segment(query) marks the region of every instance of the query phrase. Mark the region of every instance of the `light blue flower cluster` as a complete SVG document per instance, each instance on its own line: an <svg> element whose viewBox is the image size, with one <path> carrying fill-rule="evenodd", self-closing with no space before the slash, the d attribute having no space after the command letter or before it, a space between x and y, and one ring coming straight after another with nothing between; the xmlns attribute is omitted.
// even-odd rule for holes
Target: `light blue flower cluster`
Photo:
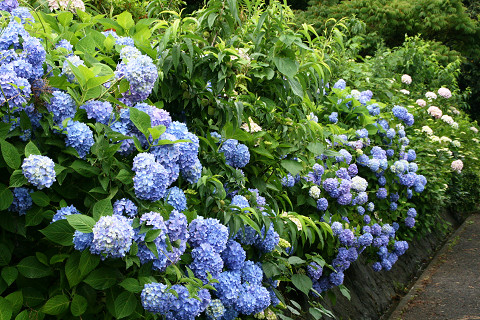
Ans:
<svg viewBox="0 0 480 320"><path fill-rule="evenodd" d="M403 121L404 121L405 125L410 126L414 124L414 117L412 114L408 113L407 109L401 106L394 106L392 110L393 115L397 118Z"/></svg>
<svg viewBox="0 0 480 320"><path fill-rule="evenodd" d="M219 149L219 152L223 153L225 157L227 164L233 167L238 168L242 168L246 166L250 160L250 154L247 146L238 142L237 140L232 139L228 139L224 141Z"/></svg>
<svg viewBox="0 0 480 320"><path fill-rule="evenodd" d="M56 181L56 174L54 168L55 164L49 157L38 155L30 155L29 157L25 158L22 165L22 169L23 175L27 178L28 182L35 186L39 189L48 188Z"/></svg>
<svg viewBox="0 0 480 320"><path fill-rule="evenodd" d="M336 112L332 112L329 116L329 118L328 116L330 122L334 124L336 124L338 121L338 113Z"/></svg>
<svg viewBox="0 0 480 320"><path fill-rule="evenodd" d="M221 300L217 299L213 299L210 303L205 312L209 320L220 320L225 313L225 308Z"/></svg>
<svg viewBox="0 0 480 320"><path fill-rule="evenodd" d="M65 39L61 39L56 45L55 47L56 49L61 48L65 49L67 53L66 57L67 56L68 58L69 56L73 55L73 47L69 41Z"/></svg>
<svg viewBox="0 0 480 320"><path fill-rule="evenodd" d="M242 246L237 242L233 240L228 240L225 250L220 254L224 262L225 267L231 270L239 270L243 267L246 257L246 253Z"/></svg>
<svg viewBox="0 0 480 320"><path fill-rule="evenodd" d="M47 106L47 110L53 113L53 118L56 123L61 126L62 123L65 119L74 117L76 112L76 106L75 102L71 96L67 93L58 90L53 92L53 96L50 100L50 102Z"/></svg>
<svg viewBox="0 0 480 320"><path fill-rule="evenodd" d="M148 153L139 153L134 159L132 169L135 173L133 180L135 193L138 198L143 200L156 201L164 197L169 184L168 173L160 163L155 160L155 155Z"/></svg>
<svg viewBox="0 0 480 320"><path fill-rule="evenodd" d="M4 11L11 12L16 8L19 6L18 1L16 0L5 0L0 2L0 10Z"/></svg>
<svg viewBox="0 0 480 320"><path fill-rule="evenodd" d="M167 190L165 196L167 203L173 206L175 210L177 210L180 212L186 210L187 206L187 200L185 194L182 189L179 188L175 186Z"/></svg>
<svg viewBox="0 0 480 320"><path fill-rule="evenodd" d="M133 242L134 231L131 225L131 221L124 216L116 215L111 216L102 216L96 223L93 228L93 237L90 248L91 253L100 255L102 259L109 258L121 258L125 256Z"/></svg>
<svg viewBox="0 0 480 320"><path fill-rule="evenodd" d="M74 214L81 214L73 205L69 205L71 206L64 207L58 210L57 211L54 215L52 219L51 223L56 222L56 221L66 219L66 216Z"/></svg>
<svg viewBox="0 0 480 320"><path fill-rule="evenodd" d="M29 8L23 7L17 7L11 11L11 15L14 17L18 17L21 21L22 24L26 24L28 22L34 23L36 21L35 20L31 14ZM8 1L3 1L4 3Z"/></svg>
<svg viewBox="0 0 480 320"><path fill-rule="evenodd" d="M76 121L69 120L67 124L66 130L67 136L65 139L66 146L73 147L77 151L80 158L84 158L89 152L94 143L93 134L92 130L84 123Z"/></svg>
<svg viewBox="0 0 480 320"><path fill-rule="evenodd" d="M198 299L191 297L187 287L180 285L174 285L170 288L163 284L159 283L147 283L141 293L141 301L144 309L155 314L159 314L165 316L169 319L184 320L189 320L194 319L202 312L203 312L210 303L211 299L209 292L205 289L199 290L197 294ZM172 292L176 292L175 296Z"/></svg>
<svg viewBox="0 0 480 320"><path fill-rule="evenodd" d="M13 188L13 201L12 203L8 209L9 211L16 212L20 215L25 215L28 210L32 207L33 203L32 199L30 195L33 191L32 189L21 187L17 188Z"/></svg>
<svg viewBox="0 0 480 320"><path fill-rule="evenodd" d="M86 111L88 119L93 119L97 122L107 125L112 117L113 108L110 102L104 101L91 100L86 103L79 108Z"/></svg>
<svg viewBox="0 0 480 320"><path fill-rule="evenodd" d="M158 72L156 67L151 58L145 55L125 57L125 51L130 50L131 46L126 46L121 50L120 54L122 58L122 62L118 63L115 73L116 80L124 78L129 82L129 90L121 95L124 95L121 99L126 105L131 106L138 102L141 102L148 98L158 77Z"/></svg>
<svg viewBox="0 0 480 320"><path fill-rule="evenodd" d="M224 266L224 263L219 253L208 243L204 242L192 250L191 254L193 261L189 266L192 270L197 278L201 279L204 283L208 283L208 273L210 273L213 278L218 278Z"/></svg>
<svg viewBox="0 0 480 320"><path fill-rule="evenodd" d="M137 215L138 211L138 209L136 205L130 200L126 198L122 198L122 199L116 201L113 205L113 214L121 215L125 215L129 218L133 218Z"/></svg>
<svg viewBox="0 0 480 320"><path fill-rule="evenodd" d="M167 255L167 246L166 242L167 236L167 227L161 214L157 212L151 211L143 214L140 218L140 223L147 226L151 226L153 230L161 230L158 236L153 241L153 242L157 251L157 257L146 245L145 241L146 233L141 233L139 228L134 229L134 239L138 246L138 250L137 255L140 259L140 263L144 264L153 261L153 265L152 268L156 270L162 271L168 266Z"/></svg>
<svg viewBox="0 0 480 320"><path fill-rule="evenodd" d="M204 243L211 245L213 251L220 253L225 249L228 240L229 232L227 227L221 224L219 220L211 218L205 219L203 217L199 217L192 221L189 226L189 236L190 236L188 241L193 247L197 247Z"/></svg>

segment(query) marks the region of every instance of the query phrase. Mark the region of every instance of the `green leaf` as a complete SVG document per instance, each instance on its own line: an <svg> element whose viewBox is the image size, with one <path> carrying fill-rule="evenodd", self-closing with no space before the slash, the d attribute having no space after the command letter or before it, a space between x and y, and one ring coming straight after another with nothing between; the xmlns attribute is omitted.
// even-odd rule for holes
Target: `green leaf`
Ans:
<svg viewBox="0 0 480 320"><path fill-rule="evenodd" d="M296 74L298 71L298 63L294 60L289 58L275 57L273 60L275 65L279 71L283 74L288 78L293 79L293 78Z"/></svg>
<svg viewBox="0 0 480 320"><path fill-rule="evenodd" d="M13 311L11 303L9 301L2 297L0 297L0 320L10 320L12 316Z"/></svg>
<svg viewBox="0 0 480 320"><path fill-rule="evenodd" d="M0 243L0 266L3 266L8 265L11 259L11 253L9 249L4 243Z"/></svg>
<svg viewBox="0 0 480 320"><path fill-rule="evenodd" d="M23 295L21 290L17 291L16 291L6 296L5 299L10 302L11 306L12 306L12 310L14 314L17 314L20 310L22 306L23 302Z"/></svg>
<svg viewBox="0 0 480 320"><path fill-rule="evenodd" d="M92 229L95 224L96 223L94 219L88 216L80 214L71 214L73 215L68 215L66 218L68 222L74 229L84 233L91 233Z"/></svg>
<svg viewBox="0 0 480 320"><path fill-rule="evenodd" d="M160 229L151 229L146 232L145 239L144 241L146 242L150 242L156 239L163 231Z"/></svg>
<svg viewBox="0 0 480 320"><path fill-rule="evenodd" d="M101 76L98 76L88 79L87 84L87 89L91 89L95 87L99 86L108 81L113 77L113 74L109 75Z"/></svg>
<svg viewBox="0 0 480 320"><path fill-rule="evenodd" d="M133 278L125 278L119 285L122 287L126 290L133 293L139 293L143 290L143 286L141 285L140 284L138 280Z"/></svg>
<svg viewBox="0 0 480 320"><path fill-rule="evenodd" d="M50 315L58 315L64 312L68 309L70 302L66 295L56 295L48 300L44 306L40 309L40 311Z"/></svg>
<svg viewBox="0 0 480 320"><path fill-rule="evenodd" d="M130 119L139 130L140 131L148 138L149 134L149 130L148 130L151 126L151 120L150 116L146 113L136 108L132 107L130 107Z"/></svg>
<svg viewBox="0 0 480 320"><path fill-rule="evenodd" d="M63 11L65 12L60 12L57 16L57 18L61 25L65 27L69 25L72 20L73 16L73 14L72 13L68 11Z"/></svg>
<svg viewBox="0 0 480 320"><path fill-rule="evenodd" d="M135 25L134 21L131 14L129 12L125 11L124 12L118 15L116 19L118 23L121 27L127 31Z"/></svg>
<svg viewBox="0 0 480 320"><path fill-rule="evenodd" d="M125 291L126 292L123 292L116 298L114 302L116 317L120 319L128 316L132 314L134 311L137 305L137 300L134 293Z"/></svg>
<svg viewBox="0 0 480 320"><path fill-rule="evenodd" d="M17 169L20 167L21 162L21 158L19 153L15 147L15 146L8 142L4 140L3 139L0 143L2 155L6 163L10 168Z"/></svg>
<svg viewBox="0 0 480 320"><path fill-rule="evenodd" d="M68 259L65 265L65 274L69 283L70 287L73 287L79 283L82 279L81 273L78 267L80 262L80 254L78 251L74 251Z"/></svg>
<svg viewBox="0 0 480 320"><path fill-rule="evenodd" d="M124 169L121 169L115 178L117 179L124 184L129 184L133 183L133 174L130 172Z"/></svg>
<svg viewBox="0 0 480 320"><path fill-rule="evenodd" d="M29 141L25 147L25 157L27 157L31 155L41 155L41 153L34 143L31 141Z"/></svg>
<svg viewBox="0 0 480 320"><path fill-rule="evenodd" d="M84 250L81 255L80 258L79 265L78 263L78 268L80 272L81 277L84 277L97 267L100 261L100 256L91 254L88 250Z"/></svg>
<svg viewBox="0 0 480 320"><path fill-rule="evenodd" d="M5 185L1 184L0 185L0 211L7 210L5 209L9 208L13 201L13 194Z"/></svg>
<svg viewBox="0 0 480 320"><path fill-rule="evenodd" d="M2 122L1 124L0 122L0 139L5 139L5 138L10 131L11 124Z"/></svg>
<svg viewBox="0 0 480 320"><path fill-rule="evenodd" d="M95 203L94 207L93 208L93 217L97 222L101 216L113 215L113 208L110 199L104 199Z"/></svg>
<svg viewBox="0 0 480 320"><path fill-rule="evenodd" d="M291 175L295 176L300 173L303 169L303 165L300 163L296 161L292 160L282 160L281 162L281 166L287 170Z"/></svg>
<svg viewBox="0 0 480 320"><path fill-rule="evenodd" d="M10 286L13 282L17 279L18 273L17 269L14 267L4 267L1 272L2 279Z"/></svg>
<svg viewBox="0 0 480 320"><path fill-rule="evenodd" d="M32 279L41 278L51 275L52 273L51 269L38 261L38 259L34 256L30 256L21 260L17 266L18 272L24 276L24 277Z"/></svg>
<svg viewBox="0 0 480 320"><path fill-rule="evenodd" d="M162 125L160 125L152 128L148 128L148 130L154 140L155 140L159 139L162 134L166 131L166 127Z"/></svg>
<svg viewBox="0 0 480 320"><path fill-rule="evenodd" d="M79 316L83 314L86 310L88 305L88 301L82 296L77 294L73 297L70 307L71 312L73 316Z"/></svg>
<svg viewBox="0 0 480 320"><path fill-rule="evenodd" d="M292 265L296 265L305 263L306 261L296 256L293 256L288 258L288 263Z"/></svg>
<svg viewBox="0 0 480 320"><path fill-rule="evenodd" d="M20 187L28 183L28 182L25 176L23 175L22 170L15 170L12 174L10 178L10 187Z"/></svg>
<svg viewBox="0 0 480 320"><path fill-rule="evenodd" d="M322 143L318 142L311 142L307 145L307 149L311 152L317 155L322 155L325 149L325 147Z"/></svg>
<svg viewBox="0 0 480 320"><path fill-rule="evenodd" d="M32 199L35 204L41 207L45 207L49 205L50 201L50 199L46 194L41 191L37 191L30 194Z"/></svg>
<svg viewBox="0 0 480 320"><path fill-rule="evenodd" d="M45 228L39 231L46 236L46 238L58 244L65 246L69 246L73 244L73 235L75 230L69 224L67 220L62 219L54 222L49 225Z"/></svg>
<svg viewBox="0 0 480 320"><path fill-rule="evenodd" d="M351 298L350 293L348 289L343 285L340 285L339 288L340 291L350 302Z"/></svg>
<svg viewBox="0 0 480 320"><path fill-rule="evenodd" d="M91 166L90 164L85 161L81 160L75 160L70 166L71 168L81 175L86 177L90 177L97 176L99 175L101 171L99 168Z"/></svg>
<svg viewBox="0 0 480 320"><path fill-rule="evenodd" d="M309 291L312 287L312 280L307 276L303 274L294 274L291 279L293 284L301 291L307 295Z"/></svg>
<svg viewBox="0 0 480 320"><path fill-rule="evenodd" d="M93 288L97 290L103 290L107 289L111 287L116 284L117 278L117 273L115 269L107 268L105 267L92 271L84 281L84 282L88 284Z"/></svg>
<svg viewBox="0 0 480 320"><path fill-rule="evenodd" d="M46 218L51 212L53 216L53 212L54 211L50 210L45 211L43 208L40 207L35 209L29 210L26 214L25 222L25 226L36 226L40 224L43 220L45 215Z"/></svg>

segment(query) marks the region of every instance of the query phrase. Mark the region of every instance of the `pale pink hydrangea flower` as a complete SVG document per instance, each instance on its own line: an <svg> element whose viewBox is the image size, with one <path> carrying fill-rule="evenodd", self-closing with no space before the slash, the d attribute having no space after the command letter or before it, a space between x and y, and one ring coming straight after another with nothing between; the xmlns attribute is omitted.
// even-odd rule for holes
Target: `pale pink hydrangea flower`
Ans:
<svg viewBox="0 0 480 320"><path fill-rule="evenodd" d="M463 162L460 160L454 160L451 164L452 171L453 170L458 172L456 173L461 173L461 172L463 168Z"/></svg>
<svg viewBox="0 0 480 320"><path fill-rule="evenodd" d="M428 126L423 126L422 128L422 132L426 133L427 135L431 135L433 134L433 130Z"/></svg>
<svg viewBox="0 0 480 320"><path fill-rule="evenodd" d="M410 93L411 92L405 89L401 89L400 92L406 95L409 95Z"/></svg>
<svg viewBox="0 0 480 320"><path fill-rule="evenodd" d="M442 112L439 108L435 106L432 106L428 108L427 111L429 114L437 119L441 118L443 113Z"/></svg>
<svg viewBox="0 0 480 320"><path fill-rule="evenodd" d="M422 99L418 99L417 101L416 99L416 104L420 106L421 107L425 107L426 105L426 101Z"/></svg>
<svg viewBox="0 0 480 320"><path fill-rule="evenodd" d="M401 79L402 83L406 84L408 85L412 83L412 79L411 76L410 76L406 74L405 74L403 75L402 75Z"/></svg>
<svg viewBox="0 0 480 320"><path fill-rule="evenodd" d="M245 123L242 124L241 129L246 130L244 131L249 132L253 133L262 131L262 128L257 124L253 121L251 117L249 117L248 120L249 120L249 124Z"/></svg>
<svg viewBox="0 0 480 320"><path fill-rule="evenodd" d="M433 92L427 92L425 95L428 100L437 99L437 95Z"/></svg>
<svg viewBox="0 0 480 320"><path fill-rule="evenodd" d="M460 111L454 107L451 107L452 112L456 115L460 115Z"/></svg>
<svg viewBox="0 0 480 320"><path fill-rule="evenodd" d="M67 10L67 9L75 13L77 9L83 11L85 11L85 6L82 0L48 0L48 5L51 11L52 10Z"/></svg>
<svg viewBox="0 0 480 320"><path fill-rule="evenodd" d="M438 90L438 94L442 97L447 99L451 97L452 97L452 93L451 92L448 88L442 87L439 89Z"/></svg>
<svg viewBox="0 0 480 320"><path fill-rule="evenodd" d="M477 128L472 126L471 128L470 126L470 130L474 132L474 133L478 133L479 131Z"/></svg>

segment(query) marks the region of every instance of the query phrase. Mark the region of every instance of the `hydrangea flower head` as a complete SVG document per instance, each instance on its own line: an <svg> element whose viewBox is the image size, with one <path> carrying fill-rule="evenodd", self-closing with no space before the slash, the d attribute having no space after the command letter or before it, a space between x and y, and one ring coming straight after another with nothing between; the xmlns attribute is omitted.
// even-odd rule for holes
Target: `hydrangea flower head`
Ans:
<svg viewBox="0 0 480 320"><path fill-rule="evenodd" d="M114 205L113 206L113 213L116 214L121 215L125 215L130 218L134 218L137 214L138 210L136 205L130 200L126 198L122 198L122 199L115 201Z"/></svg>
<svg viewBox="0 0 480 320"><path fill-rule="evenodd" d="M226 247L228 239L228 228L222 224L221 224L219 220L211 218L205 219L203 217L199 217L191 222L189 226L189 242L192 246L197 247L203 243L207 243L211 245L212 249L216 252L222 252Z"/></svg>
<svg viewBox="0 0 480 320"><path fill-rule="evenodd" d="M329 116L329 120L330 122L335 124L336 123L338 122L338 113L336 112L332 112Z"/></svg>
<svg viewBox="0 0 480 320"><path fill-rule="evenodd" d="M78 153L80 158L84 158L89 152L94 143L93 134L92 130L88 127L85 123L76 121L69 120L66 128L67 136L65 139L66 146L74 147Z"/></svg>
<svg viewBox="0 0 480 320"><path fill-rule="evenodd" d="M463 164L462 160L457 159L459 160L454 160L451 164L452 171L453 170L457 172L457 173L461 173L461 172L463 168Z"/></svg>
<svg viewBox="0 0 480 320"><path fill-rule="evenodd" d="M13 201L8 210L11 211L19 213L19 215L25 215L28 210L32 207L33 203L33 201L30 195L33 191L34 190L22 187L18 187L13 189Z"/></svg>
<svg viewBox="0 0 480 320"><path fill-rule="evenodd" d="M326 211L326 210L328 207L328 200L325 198L321 198L317 200L317 209L321 211Z"/></svg>
<svg viewBox="0 0 480 320"><path fill-rule="evenodd" d="M342 90L346 89L346 81L342 79L340 79L334 84L333 88L334 88Z"/></svg>
<svg viewBox="0 0 480 320"><path fill-rule="evenodd" d="M401 79L402 83L406 84L408 85L412 83L412 79L411 76L407 75L409 74L405 74L403 75L402 75Z"/></svg>
<svg viewBox="0 0 480 320"><path fill-rule="evenodd" d="M54 168L54 163L49 157L38 155L31 155L23 160L22 169L24 175L28 181L39 189L48 188L56 181L56 174Z"/></svg>
<svg viewBox="0 0 480 320"><path fill-rule="evenodd" d="M245 167L248 163L250 159L250 155L247 145L241 144L236 140L232 139L227 139L222 145L218 151L224 153L227 164L233 167L237 168L241 168Z"/></svg>
<svg viewBox="0 0 480 320"><path fill-rule="evenodd" d="M56 221L66 219L66 216L73 214L80 214L80 213L73 205L69 205L71 206L64 207L58 210L57 211L53 217L51 223L56 222Z"/></svg>
<svg viewBox="0 0 480 320"><path fill-rule="evenodd" d="M74 234L73 239L74 248L79 251L82 251L90 247L93 240L93 232L89 233L83 233L77 230L76 230Z"/></svg>
<svg viewBox="0 0 480 320"><path fill-rule="evenodd" d="M451 92L448 88L442 87L438 89L438 94L442 97L446 99L450 98L452 97L452 93Z"/></svg>
<svg viewBox="0 0 480 320"><path fill-rule="evenodd" d="M136 173L133 179L134 183L135 194L138 198L144 200L156 201L160 199L165 195L169 182L168 174L162 165L155 160L155 155L148 153L140 153L134 158L132 170Z"/></svg>
<svg viewBox="0 0 480 320"><path fill-rule="evenodd" d="M112 116L113 109L110 102L106 101L102 101L90 100L79 108L86 110L88 119L92 119L103 124L108 124L109 120L111 120Z"/></svg>
<svg viewBox="0 0 480 320"><path fill-rule="evenodd" d="M58 90L53 92L53 96L50 100L50 104L47 105L47 110L53 113L53 119L57 124L61 124L63 120L74 117L76 112L76 106L75 102L72 97L68 94Z"/></svg>
<svg viewBox="0 0 480 320"><path fill-rule="evenodd" d="M182 189L179 188L175 186L167 190L165 196L167 203L173 206L176 211L177 209L180 213L181 212L187 209L187 200L185 194Z"/></svg>
<svg viewBox="0 0 480 320"><path fill-rule="evenodd" d="M126 217L118 215L113 215L111 216L102 216L97 222L93 228L93 240L90 249L93 254L100 254L102 257L123 258L129 250L133 241L134 231L131 225L131 221L126 218Z"/></svg>
<svg viewBox="0 0 480 320"><path fill-rule="evenodd" d="M228 240L225 251L222 251L221 256L224 262L225 267L226 267L230 270L240 270L244 265L246 257L246 252L239 243L233 240Z"/></svg>

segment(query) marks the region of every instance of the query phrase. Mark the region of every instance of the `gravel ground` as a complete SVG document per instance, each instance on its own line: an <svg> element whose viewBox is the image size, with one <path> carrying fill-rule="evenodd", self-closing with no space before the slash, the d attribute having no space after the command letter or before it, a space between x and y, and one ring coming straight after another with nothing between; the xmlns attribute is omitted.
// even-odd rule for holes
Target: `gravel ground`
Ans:
<svg viewBox="0 0 480 320"><path fill-rule="evenodd" d="M394 320L439 320L452 319L465 320L480 319L480 214L475 214L470 216L450 238L406 296L401 301L389 319Z"/></svg>

